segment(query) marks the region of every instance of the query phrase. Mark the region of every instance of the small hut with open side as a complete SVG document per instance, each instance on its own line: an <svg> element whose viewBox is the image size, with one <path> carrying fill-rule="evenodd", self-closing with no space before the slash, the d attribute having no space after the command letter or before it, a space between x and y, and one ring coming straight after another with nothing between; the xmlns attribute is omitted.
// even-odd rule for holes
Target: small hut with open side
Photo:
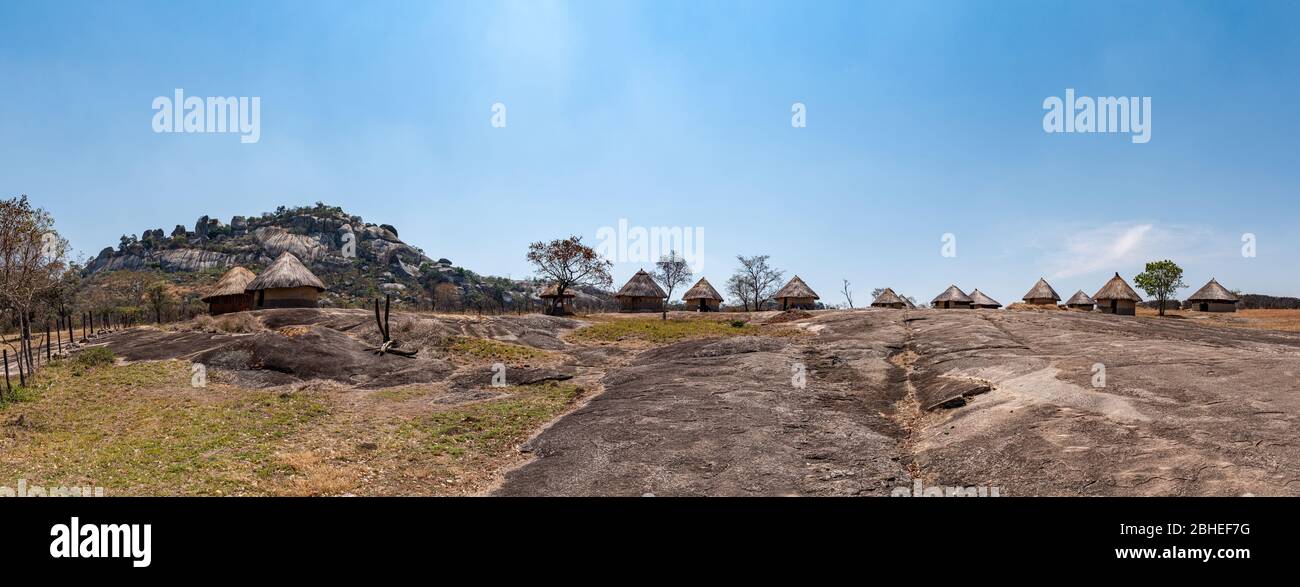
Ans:
<svg viewBox="0 0 1300 587"><path fill-rule="evenodd" d="M934 308L945 309L972 309L973 300L955 285L951 285L944 292L934 298L931 303Z"/></svg>
<svg viewBox="0 0 1300 587"><path fill-rule="evenodd" d="M563 294L560 294L558 290L558 284L552 284L540 291L539 296L543 301L545 314L558 316L571 315L573 313L570 307L571 302L576 296L571 289L567 288Z"/></svg>
<svg viewBox="0 0 1300 587"><path fill-rule="evenodd" d="M969 296L972 301L972 307L976 309L997 309L1002 307L1002 304L993 299L982 292L977 287Z"/></svg>
<svg viewBox="0 0 1300 587"><path fill-rule="evenodd" d="M782 310L795 309L815 309L815 301L820 298L797 274L773 296L780 304Z"/></svg>
<svg viewBox="0 0 1300 587"><path fill-rule="evenodd" d="M871 306L880 308L903 309L907 308L907 303L890 288L887 287L872 301Z"/></svg>
<svg viewBox="0 0 1300 587"><path fill-rule="evenodd" d="M254 308L317 308L319 294L327 289L323 282L308 269L295 255L286 251L279 256L264 272L246 286L246 291L254 296Z"/></svg>
<svg viewBox="0 0 1300 587"><path fill-rule="evenodd" d="M1025 295L1022 299L1027 303L1033 305L1056 305L1061 299L1055 290L1042 278L1035 284Z"/></svg>
<svg viewBox="0 0 1300 587"><path fill-rule="evenodd" d="M723 298L703 276L699 281L683 294L682 298L688 310L703 312L718 311Z"/></svg>
<svg viewBox="0 0 1300 587"><path fill-rule="evenodd" d="M1205 312L1235 312L1239 301L1238 297L1218 283L1213 277L1207 284L1195 292L1187 299L1187 303L1184 307L1191 310Z"/></svg>
<svg viewBox="0 0 1300 587"><path fill-rule="evenodd" d="M1083 290L1079 290L1070 298L1065 302L1065 306L1070 309L1092 311L1096 304L1095 300L1087 295Z"/></svg>
<svg viewBox="0 0 1300 587"><path fill-rule="evenodd" d="M1143 300L1119 274L1115 274L1093 297L1097 305L1097 309L1104 313L1123 315L1136 315L1136 305Z"/></svg>
<svg viewBox="0 0 1300 587"><path fill-rule="evenodd" d="M664 310L664 299L667 295L648 273L640 269L615 295L620 305L620 312L660 312Z"/></svg>
<svg viewBox="0 0 1300 587"><path fill-rule="evenodd" d="M209 293L200 299L209 305L209 314L213 316L236 312L253 310L253 296L246 291L247 285L256 278L255 274L243 267L235 266L226 272Z"/></svg>

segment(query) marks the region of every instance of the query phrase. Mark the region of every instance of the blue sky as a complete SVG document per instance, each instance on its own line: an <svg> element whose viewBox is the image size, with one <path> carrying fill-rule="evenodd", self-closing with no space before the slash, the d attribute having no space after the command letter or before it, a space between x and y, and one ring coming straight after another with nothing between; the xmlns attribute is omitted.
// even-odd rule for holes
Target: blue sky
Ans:
<svg viewBox="0 0 1300 587"><path fill-rule="evenodd" d="M828 303L841 303L841 278L851 280L859 306L881 285L927 301L952 282L1010 303L1044 275L1064 298L1081 288L1092 294L1116 270L1130 279L1147 260L1168 257L1180 262L1193 289L1214 275L1230 289L1300 296L1294 251L1300 250L1296 98L1300 91L1300 7L1288 2L592 2L42 2L0 7L0 195L27 194L52 213L75 248L91 256L124 233L189 224L204 213L223 219L322 200L399 229L404 241L481 273L522 277L531 272L523 258L528 242L579 233L594 244L598 229L618 224L702 228L705 277L720 287L733 269L735 254L770 254L775 265L806 280ZM154 134L151 103L180 87L190 96L256 96L261 98L261 140L243 145L234 134ZM1151 141L1136 145L1124 134L1050 134L1043 132L1043 100L1068 88L1083 96L1151 97ZM807 105L807 127L790 126L794 102ZM492 104L507 106L507 127L492 127ZM1256 235L1257 257L1242 257L1242 234ZM645 262L616 265L616 287ZM956 257L940 255L945 232L956 236Z"/></svg>

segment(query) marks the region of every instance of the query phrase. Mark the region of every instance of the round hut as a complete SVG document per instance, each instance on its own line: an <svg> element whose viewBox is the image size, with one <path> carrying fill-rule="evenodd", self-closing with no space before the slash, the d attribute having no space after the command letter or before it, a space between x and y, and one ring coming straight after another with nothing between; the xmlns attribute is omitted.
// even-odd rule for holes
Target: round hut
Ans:
<svg viewBox="0 0 1300 587"><path fill-rule="evenodd" d="M909 305L890 288L887 287L870 303L871 307L898 309L904 309Z"/></svg>
<svg viewBox="0 0 1300 587"><path fill-rule="evenodd" d="M812 310L816 307L816 301L819 297L797 274L773 296L781 306L781 310L796 309Z"/></svg>
<svg viewBox="0 0 1300 587"><path fill-rule="evenodd" d="M972 309L973 300L955 285L951 285L944 292L934 298L931 303L933 308L946 309Z"/></svg>
<svg viewBox="0 0 1300 587"><path fill-rule="evenodd" d="M248 284L256 279L256 275L247 269L239 266L235 266L226 272L213 287L201 300L209 305L209 314L213 316L236 312L253 310L253 296L246 291Z"/></svg>
<svg viewBox="0 0 1300 587"><path fill-rule="evenodd" d="M1070 309L1092 311L1096 304L1094 299L1085 294L1084 290L1079 290L1070 298L1065 302L1065 306Z"/></svg>
<svg viewBox="0 0 1300 587"><path fill-rule="evenodd" d="M1136 315L1136 305L1143 300L1119 274L1115 274L1093 297L1099 310L1104 313L1123 315Z"/></svg>
<svg viewBox="0 0 1300 587"><path fill-rule="evenodd" d="M1195 292L1188 298L1184 308L1195 311L1208 312L1235 312L1239 301L1238 297L1218 283L1213 277L1207 284Z"/></svg>
<svg viewBox="0 0 1300 587"><path fill-rule="evenodd" d="M292 253L284 252L259 276L246 286L246 290L252 294L254 307L259 309L270 308L317 308L319 294L328 288Z"/></svg>
<svg viewBox="0 0 1300 587"><path fill-rule="evenodd" d="M648 273L641 269L614 295L620 306L620 312L660 312L664 310L664 300L667 295Z"/></svg>
<svg viewBox="0 0 1300 587"><path fill-rule="evenodd" d="M577 296L567 287L563 294L559 294L558 284L552 284L540 291L539 296L543 301L545 314L559 316L572 315L573 313L570 307L572 300Z"/></svg>
<svg viewBox="0 0 1300 587"><path fill-rule="evenodd" d="M1055 290L1042 278L1041 278L1022 299L1025 302L1032 305L1056 305L1061 299Z"/></svg>
<svg viewBox="0 0 1300 587"><path fill-rule="evenodd" d="M972 301L972 307L976 309L997 309L1002 307L1002 304L993 299L982 292L977 287L969 296Z"/></svg>
<svg viewBox="0 0 1300 587"><path fill-rule="evenodd" d="M701 312L719 311L723 298L705 278L701 278L698 282L683 294L682 298L685 303L687 310L695 310Z"/></svg>

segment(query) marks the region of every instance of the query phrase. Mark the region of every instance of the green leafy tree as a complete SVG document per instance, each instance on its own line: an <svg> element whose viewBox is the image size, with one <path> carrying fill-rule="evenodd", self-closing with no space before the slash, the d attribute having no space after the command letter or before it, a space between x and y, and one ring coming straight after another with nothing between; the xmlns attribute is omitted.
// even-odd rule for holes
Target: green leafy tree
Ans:
<svg viewBox="0 0 1300 587"><path fill-rule="evenodd" d="M1164 316L1167 302L1172 298L1178 289L1188 287L1182 280L1183 269L1171 260L1162 260L1147 263L1144 272L1135 276L1134 282L1149 295L1157 300L1159 316Z"/></svg>

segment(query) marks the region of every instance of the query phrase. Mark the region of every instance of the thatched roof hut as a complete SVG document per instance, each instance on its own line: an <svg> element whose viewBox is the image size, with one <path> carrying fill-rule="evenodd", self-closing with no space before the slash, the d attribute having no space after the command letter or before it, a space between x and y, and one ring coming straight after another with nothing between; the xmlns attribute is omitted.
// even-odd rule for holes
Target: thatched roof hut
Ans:
<svg viewBox="0 0 1300 587"><path fill-rule="evenodd" d="M904 309L908 306L907 302L895 293L892 289L887 287L869 304L873 307L900 309Z"/></svg>
<svg viewBox="0 0 1300 587"><path fill-rule="evenodd" d="M820 298L797 274L790 281L777 291L774 297L780 304L782 310L793 309L815 309L815 301Z"/></svg>
<svg viewBox="0 0 1300 587"><path fill-rule="evenodd" d="M1093 310L1096 303L1094 299L1090 297L1082 290L1079 290L1065 302L1066 307L1073 309L1086 310Z"/></svg>
<svg viewBox="0 0 1300 587"><path fill-rule="evenodd" d="M686 305L688 310L695 310L703 312L719 310L723 298L717 291L703 276L699 281L684 293L682 298Z"/></svg>
<svg viewBox="0 0 1300 587"><path fill-rule="evenodd" d="M253 305L257 308L291 308L316 307L319 294L328 288L292 253L284 252L259 276L246 286L246 291L253 293L255 297Z"/></svg>
<svg viewBox="0 0 1300 587"><path fill-rule="evenodd" d="M973 308L982 309L998 309L1003 305L982 292L977 287L969 296L972 301Z"/></svg>
<svg viewBox="0 0 1300 587"><path fill-rule="evenodd" d="M973 300L955 285L951 285L943 292L931 301L933 308L954 309L972 309Z"/></svg>
<svg viewBox="0 0 1300 587"><path fill-rule="evenodd" d="M572 314L569 308L568 302L577 296L571 288L566 288L562 296L559 292L557 283L553 283L543 289L538 295L543 301L544 305L544 312L549 315L567 315Z"/></svg>
<svg viewBox="0 0 1300 587"><path fill-rule="evenodd" d="M253 296L246 291L249 283L256 279L256 275L244 267L236 266L226 272L213 287L201 300L209 305L209 313L214 316L229 313L251 310L253 306Z"/></svg>
<svg viewBox="0 0 1300 587"><path fill-rule="evenodd" d="M1136 305L1143 300L1119 274L1115 274L1097 293L1092 296L1101 312L1106 313L1125 315L1136 315Z"/></svg>
<svg viewBox="0 0 1300 587"><path fill-rule="evenodd" d="M1025 295L1022 299L1029 304L1044 305L1054 305L1062 299L1044 278L1041 278Z"/></svg>
<svg viewBox="0 0 1300 587"><path fill-rule="evenodd" d="M1190 296L1187 300L1186 308L1197 311L1214 312L1235 312L1239 298L1212 278L1208 283Z"/></svg>
<svg viewBox="0 0 1300 587"><path fill-rule="evenodd" d="M620 304L620 312L658 312L664 310L664 299L667 295L648 273L641 269L614 295Z"/></svg>

